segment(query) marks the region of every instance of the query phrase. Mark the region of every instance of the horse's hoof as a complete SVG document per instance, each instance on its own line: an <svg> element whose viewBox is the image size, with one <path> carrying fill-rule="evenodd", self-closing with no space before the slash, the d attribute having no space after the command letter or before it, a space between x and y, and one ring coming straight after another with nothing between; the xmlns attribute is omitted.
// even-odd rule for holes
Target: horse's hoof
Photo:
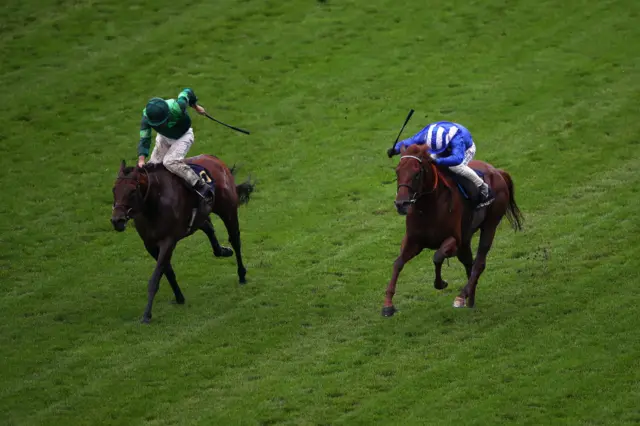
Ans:
<svg viewBox="0 0 640 426"><path fill-rule="evenodd" d="M387 306L383 307L382 312L382 316L386 317L390 317L394 315L397 312L394 306L393 305L391 306Z"/></svg>
<svg viewBox="0 0 640 426"><path fill-rule="evenodd" d="M247 282L246 278L242 277L244 278L240 278L239 281L239 283L242 285L246 284Z"/></svg>
<svg viewBox="0 0 640 426"><path fill-rule="evenodd" d="M178 299L177 298L171 302L173 303L171 304L176 304L181 305L185 304L185 300L184 298Z"/></svg>
<svg viewBox="0 0 640 426"><path fill-rule="evenodd" d="M454 301L453 303L453 307L456 308L464 308L465 306L465 300L463 297L457 296Z"/></svg>
<svg viewBox="0 0 640 426"><path fill-rule="evenodd" d="M437 281L434 281L434 288L438 290L443 290L447 288L448 286L448 282L444 280L441 280L439 284Z"/></svg>
<svg viewBox="0 0 640 426"><path fill-rule="evenodd" d="M214 256L217 257L230 257L234 254L232 249L227 247L222 247L222 245L220 251L216 253L214 251Z"/></svg>
<svg viewBox="0 0 640 426"><path fill-rule="evenodd" d="M149 324L151 320L151 318L149 317L141 317L143 318L139 321L143 324Z"/></svg>

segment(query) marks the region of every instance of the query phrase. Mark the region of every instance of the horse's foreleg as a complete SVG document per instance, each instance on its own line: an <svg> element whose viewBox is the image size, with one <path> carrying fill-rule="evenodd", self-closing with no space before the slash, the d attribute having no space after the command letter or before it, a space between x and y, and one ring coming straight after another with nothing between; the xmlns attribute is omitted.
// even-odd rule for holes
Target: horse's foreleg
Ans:
<svg viewBox="0 0 640 426"><path fill-rule="evenodd" d="M220 245L215 234L214 227L212 223L208 218L200 228L207 236L209 240L215 257L229 257L233 255L233 249L226 247Z"/></svg>
<svg viewBox="0 0 640 426"><path fill-rule="evenodd" d="M237 264L237 272L240 284L246 284L246 269L243 264L241 250L240 232L237 214L237 209L230 214L224 215L221 216L227 230L230 242L235 252Z"/></svg>
<svg viewBox="0 0 640 426"><path fill-rule="evenodd" d="M177 304L185 304L185 299L177 282L177 278L170 262L168 262L163 272L167 279L171 287L174 294L175 298ZM157 246L149 246L145 245L148 252L158 261L159 249Z"/></svg>
<svg viewBox="0 0 640 426"><path fill-rule="evenodd" d="M393 270L392 277L387 287L384 305L382 311L382 315L386 317L392 316L396 311L392 301L393 297L395 294L396 286L399 275L406 263L422 251L422 246L416 242L411 240L405 235L402 242L400 256L393 262Z"/></svg>
<svg viewBox="0 0 640 426"><path fill-rule="evenodd" d="M445 289L448 285L446 281L442 279L441 272L442 265L445 259L451 257L456 254L457 248L457 243L454 237L449 237L443 242L439 248L434 254L433 258L433 262L435 267L435 272L434 287L439 290Z"/></svg>
<svg viewBox="0 0 640 426"><path fill-rule="evenodd" d="M467 284L456 298L453 304L454 307L474 307L475 303L475 293L479 278L484 270L486 265L486 258L492 244L497 228L497 224L488 224L481 231L476 258L471 269L471 272Z"/></svg>
<svg viewBox="0 0 640 426"><path fill-rule="evenodd" d="M161 277L166 271L168 265L170 265L170 260L176 242L169 240L161 242L158 248L157 263L153 273L148 284L148 302L141 321L144 323L149 323L152 316L152 306L154 297L158 290ZM172 278L175 280L175 273Z"/></svg>

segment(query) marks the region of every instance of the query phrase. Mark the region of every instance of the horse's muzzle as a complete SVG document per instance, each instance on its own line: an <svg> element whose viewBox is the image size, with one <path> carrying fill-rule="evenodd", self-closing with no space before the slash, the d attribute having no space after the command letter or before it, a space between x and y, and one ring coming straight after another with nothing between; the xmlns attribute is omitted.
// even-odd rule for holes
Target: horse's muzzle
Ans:
<svg viewBox="0 0 640 426"><path fill-rule="evenodd" d="M112 225L115 231L121 232L125 231L127 222L128 221L124 218L113 218L112 216L111 221Z"/></svg>
<svg viewBox="0 0 640 426"><path fill-rule="evenodd" d="M400 201L396 200L394 203L398 214L403 215L407 215L409 206L413 203L407 200Z"/></svg>

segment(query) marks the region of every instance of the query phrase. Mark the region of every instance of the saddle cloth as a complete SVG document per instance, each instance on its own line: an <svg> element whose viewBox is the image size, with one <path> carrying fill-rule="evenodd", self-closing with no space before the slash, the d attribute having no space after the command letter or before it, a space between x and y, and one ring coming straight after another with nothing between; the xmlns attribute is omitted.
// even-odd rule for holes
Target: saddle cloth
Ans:
<svg viewBox="0 0 640 426"><path fill-rule="evenodd" d="M192 163L188 163L189 167L200 177L213 188L215 188L215 182L209 171L205 168L199 165Z"/></svg>

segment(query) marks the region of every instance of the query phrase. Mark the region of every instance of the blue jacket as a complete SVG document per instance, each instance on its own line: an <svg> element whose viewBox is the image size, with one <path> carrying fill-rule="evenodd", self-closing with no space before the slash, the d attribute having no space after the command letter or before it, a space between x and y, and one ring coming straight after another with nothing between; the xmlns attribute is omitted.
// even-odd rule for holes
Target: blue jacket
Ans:
<svg viewBox="0 0 640 426"><path fill-rule="evenodd" d="M428 144L428 153L436 155L435 162L439 165L450 167L460 165L464 160L466 151L474 144L470 132L463 126L456 123L445 121L441 121L428 125L415 135L399 142L394 146L396 153L399 153L402 146L407 147L414 144Z"/></svg>

